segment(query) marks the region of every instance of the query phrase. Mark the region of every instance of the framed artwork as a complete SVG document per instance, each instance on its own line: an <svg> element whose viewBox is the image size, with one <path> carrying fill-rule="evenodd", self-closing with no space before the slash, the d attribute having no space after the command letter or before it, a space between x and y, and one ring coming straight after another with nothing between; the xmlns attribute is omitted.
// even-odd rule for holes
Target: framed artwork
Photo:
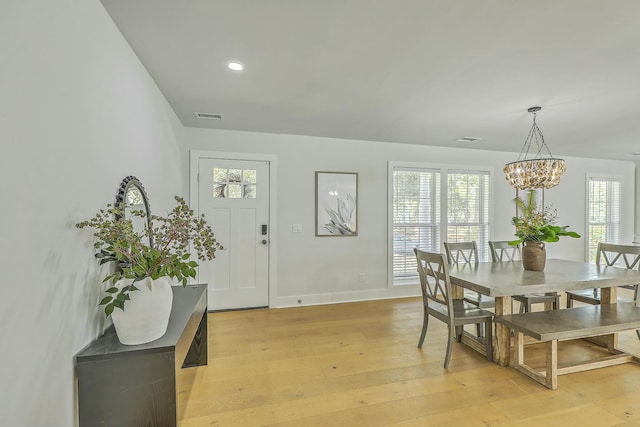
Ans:
<svg viewBox="0 0 640 427"><path fill-rule="evenodd" d="M347 172L334 172L316 171L316 204L315 208L316 226L316 236L320 237L339 236L357 236L357 208L358 174Z"/></svg>

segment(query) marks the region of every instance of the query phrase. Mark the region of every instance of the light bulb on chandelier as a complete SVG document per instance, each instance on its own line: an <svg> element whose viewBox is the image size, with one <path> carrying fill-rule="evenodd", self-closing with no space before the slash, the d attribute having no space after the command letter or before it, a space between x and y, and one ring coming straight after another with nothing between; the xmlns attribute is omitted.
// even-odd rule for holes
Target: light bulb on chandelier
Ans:
<svg viewBox="0 0 640 427"><path fill-rule="evenodd" d="M533 123L519 156L517 160L506 164L503 169L506 179L512 187L522 190L529 189L547 189L557 186L566 169L566 162L562 159L554 158L544 140L543 135L536 123L536 113L541 110L541 107L530 107L527 112L533 113ZM537 150L534 157L529 157L529 152L534 139L535 141ZM542 150L546 150L545 154Z"/></svg>

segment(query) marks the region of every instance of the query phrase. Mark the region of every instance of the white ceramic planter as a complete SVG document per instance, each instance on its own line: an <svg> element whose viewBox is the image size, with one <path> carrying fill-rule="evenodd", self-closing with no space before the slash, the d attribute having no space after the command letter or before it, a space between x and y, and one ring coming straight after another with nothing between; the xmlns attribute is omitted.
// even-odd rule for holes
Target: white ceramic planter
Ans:
<svg viewBox="0 0 640 427"><path fill-rule="evenodd" d="M173 294L168 278L164 277L155 280L148 278L135 283L137 291L130 292L130 300L124 304L124 311L116 307L111 315L119 341L125 345L137 345L153 341L163 336L166 331L172 306ZM122 287L132 282L130 280L118 281L117 287Z"/></svg>

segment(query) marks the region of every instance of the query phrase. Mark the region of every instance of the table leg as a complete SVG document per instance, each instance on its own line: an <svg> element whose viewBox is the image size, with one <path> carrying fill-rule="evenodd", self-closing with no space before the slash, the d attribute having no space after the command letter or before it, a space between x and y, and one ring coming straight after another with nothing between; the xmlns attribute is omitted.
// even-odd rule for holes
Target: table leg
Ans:
<svg viewBox="0 0 640 427"><path fill-rule="evenodd" d="M615 287L610 287L608 288L602 288L600 289L601 293L601 304L612 304L617 302L617 288Z"/></svg>
<svg viewBox="0 0 640 427"><path fill-rule="evenodd" d="M494 355L494 362L501 366L508 366L510 361L510 329L504 325L499 323L495 323L496 332L493 345ZM510 313L510 297L506 296L507 297L495 297L495 316L502 316Z"/></svg>
<svg viewBox="0 0 640 427"><path fill-rule="evenodd" d="M452 285L452 298L457 300L461 300L464 299L464 288L461 287L456 285Z"/></svg>

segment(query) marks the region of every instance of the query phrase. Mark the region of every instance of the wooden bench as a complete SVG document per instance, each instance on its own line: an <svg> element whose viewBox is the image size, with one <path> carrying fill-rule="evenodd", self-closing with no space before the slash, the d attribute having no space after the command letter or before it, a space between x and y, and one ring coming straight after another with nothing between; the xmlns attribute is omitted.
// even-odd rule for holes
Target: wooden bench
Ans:
<svg viewBox="0 0 640 427"><path fill-rule="evenodd" d="M584 306L567 309L539 312L533 312L501 316L496 316L493 320L510 328L514 331L515 343L514 368L550 389L557 389L557 376L572 373L635 361L640 361L638 357L621 352L615 348L616 342L613 333L640 328L640 308L631 303L608 304L593 306ZM584 362L558 367L558 341L601 336L610 334L607 344L609 355L594 361ZM542 342L546 342L546 362L544 370L539 370L524 364L524 343L525 335Z"/></svg>

